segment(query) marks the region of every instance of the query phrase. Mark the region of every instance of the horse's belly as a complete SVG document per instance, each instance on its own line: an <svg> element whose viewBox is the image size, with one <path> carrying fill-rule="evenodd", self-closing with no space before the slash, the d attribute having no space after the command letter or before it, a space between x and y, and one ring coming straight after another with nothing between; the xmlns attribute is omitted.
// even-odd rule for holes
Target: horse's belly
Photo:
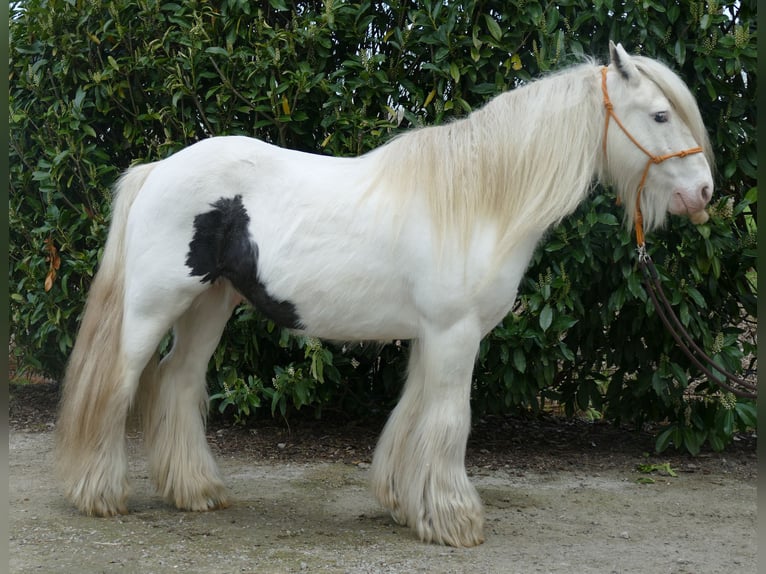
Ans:
<svg viewBox="0 0 766 574"><path fill-rule="evenodd" d="M299 265L302 271L299 276L293 275L290 283L276 279L272 282L276 297L288 300L295 306L300 324L299 331L322 338L338 340L379 340L408 339L416 336L418 327L418 314L413 304L411 295L404 280L393 266L384 274L378 266L364 265L361 260L350 262L348 266L334 265L329 261L324 265L319 260Z"/></svg>
<svg viewBox="0 0 766 574"><path fill-rule="evenodd" d="M418 314L414 304L412 290L413 273L411 255L393 240L390 229L371 218L365 225L358 221L337 221L298 226L301 231L273 239L260 241L259 278L272 297L281 301L289 301L295 308L299 325L298 330L317 337L339 340L385 340L413 338L418 331Z"/></svg>
<svg viewBox="0 0 766 574"><path fill-rule="evenodd" d="M401 339L410 339L416 337L418 332L418 324L415 313L404 313L401 305L394 301L380 299L376 301L348 301L341 307L333 310L331 305L324 307L313 304L309 307L303 306L304 312L300 314L304 326L300 331L307 334L330 340L351 341L367 340L386 341Z"/></svg>

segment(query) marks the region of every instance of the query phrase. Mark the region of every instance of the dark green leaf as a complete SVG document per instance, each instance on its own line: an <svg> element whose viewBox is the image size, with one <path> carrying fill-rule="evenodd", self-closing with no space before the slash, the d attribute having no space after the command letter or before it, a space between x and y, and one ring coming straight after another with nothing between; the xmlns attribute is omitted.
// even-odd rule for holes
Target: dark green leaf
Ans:
<svg viewBox="0 0 766 574"><path fill-rule="evenodd" d="M488 29L491 35L496 41L500 41L502 37L502 31L499 25L492 15L486 14L485 19Z"/></svg>
<svg viewBox="0 0 766 574"><path fill-rule="evenodd" d="M550 326L552 322L553 316L553 311L550 305L546 304L543 308L540 314L539 323L543 331L547 331Z"/></svg>
<svg viewBox="0 0 766 574"><path fill-rule="evenodd" d="M521 348L516 348L513 353L513 364L516 369L521 373L525 373L527 365L526 360L526 356Z"/></svg>

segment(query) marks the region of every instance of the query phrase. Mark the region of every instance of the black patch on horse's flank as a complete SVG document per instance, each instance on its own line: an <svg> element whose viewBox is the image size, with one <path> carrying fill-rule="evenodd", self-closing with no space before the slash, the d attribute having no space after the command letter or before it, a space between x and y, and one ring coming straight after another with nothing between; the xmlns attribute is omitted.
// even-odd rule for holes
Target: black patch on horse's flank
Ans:
<svg viewBox="0 0 766 574"><path fill-rule="evenodd" d="M201 282L213 282L220 277L228 279L238 291L268 318L283 327L296 329L302 326L293 303L274 299L267 291L265 285L258 279L258 246L251 238L248 228L250 219L243 204L241 194L231 198L221 198L211 205L212 210L194 217L194 232L185 263L191 269L190 276L202 276Z"/></svg>

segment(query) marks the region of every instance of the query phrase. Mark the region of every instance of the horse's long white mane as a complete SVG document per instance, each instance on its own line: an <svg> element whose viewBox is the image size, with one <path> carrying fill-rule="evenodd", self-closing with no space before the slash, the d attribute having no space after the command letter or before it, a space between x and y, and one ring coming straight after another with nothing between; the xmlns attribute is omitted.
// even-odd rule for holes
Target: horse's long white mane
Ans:
<svg viewBox="0 0 766 574"><path fill-rule="evenodd" d="M411 199L419 195L426 198L437 231L442 237L456 233L467 244L477 223L497 223L500 235L497 254L501 257L532 230L542 231L572 212L588 192L600 158L600 138L603 122L598 84L598 68L591 64L583 64L502 94L465 118L444 125L414 130L396 138L375 152L380 162L381 175L378 183L395 196L395 203L402 207Z"/></svg>

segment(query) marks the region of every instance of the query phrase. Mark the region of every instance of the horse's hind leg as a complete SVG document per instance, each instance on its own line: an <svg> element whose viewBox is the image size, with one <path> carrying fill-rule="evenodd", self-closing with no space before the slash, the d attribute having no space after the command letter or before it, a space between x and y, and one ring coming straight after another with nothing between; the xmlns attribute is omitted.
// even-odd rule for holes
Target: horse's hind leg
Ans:
<svg viewBox="0 0 766 574"><path fill-rule="evenodd" d="M420 339L414 344L404 393L386 425L375 452L372 468L372 485L377 498L389 510L396 521L413 529L423 541L456 546L473 546L483 542L483 510L478 494L468 478L464 466L465 449L470 427L470 389L473 366L481 335L470 320L458 322L447 329L425 329Z"/></svg>
<svg viewBox="0 0 766 574"><path fill-rule="evenodd" d="M122 319L121 326L112 325L102 333L91 325L100 319L105 323L113 322L110 312L87 318L89 332L81 334L67 373L68 377L57 427L57 464L64 481L67 495L80 510L89 515L110 516L127 512L128 483L127 479L128 463L125 440L126 421L129 409L134 400L140 377L161 339L177 316L190 301L176 295L172 300L139 312L131 299L127 298L123 316L121 302L113 307L93 305L90 312L111 311Z"/></svg>
<svg viewBox="0 0 766 574"><path fill-rule="evenodd" d="M228 506L225 489L206 439L205 426L208 404L206 385L206 373L209 359L216 347L232 310L241 299L226 280L215 284L199 295L174 325L174 338L172 350L160 363L147 371L142 379L139 400L139 411L143 424L145 440L148 450L151 477L166 500L183 510L204 511Z"/></svg>

